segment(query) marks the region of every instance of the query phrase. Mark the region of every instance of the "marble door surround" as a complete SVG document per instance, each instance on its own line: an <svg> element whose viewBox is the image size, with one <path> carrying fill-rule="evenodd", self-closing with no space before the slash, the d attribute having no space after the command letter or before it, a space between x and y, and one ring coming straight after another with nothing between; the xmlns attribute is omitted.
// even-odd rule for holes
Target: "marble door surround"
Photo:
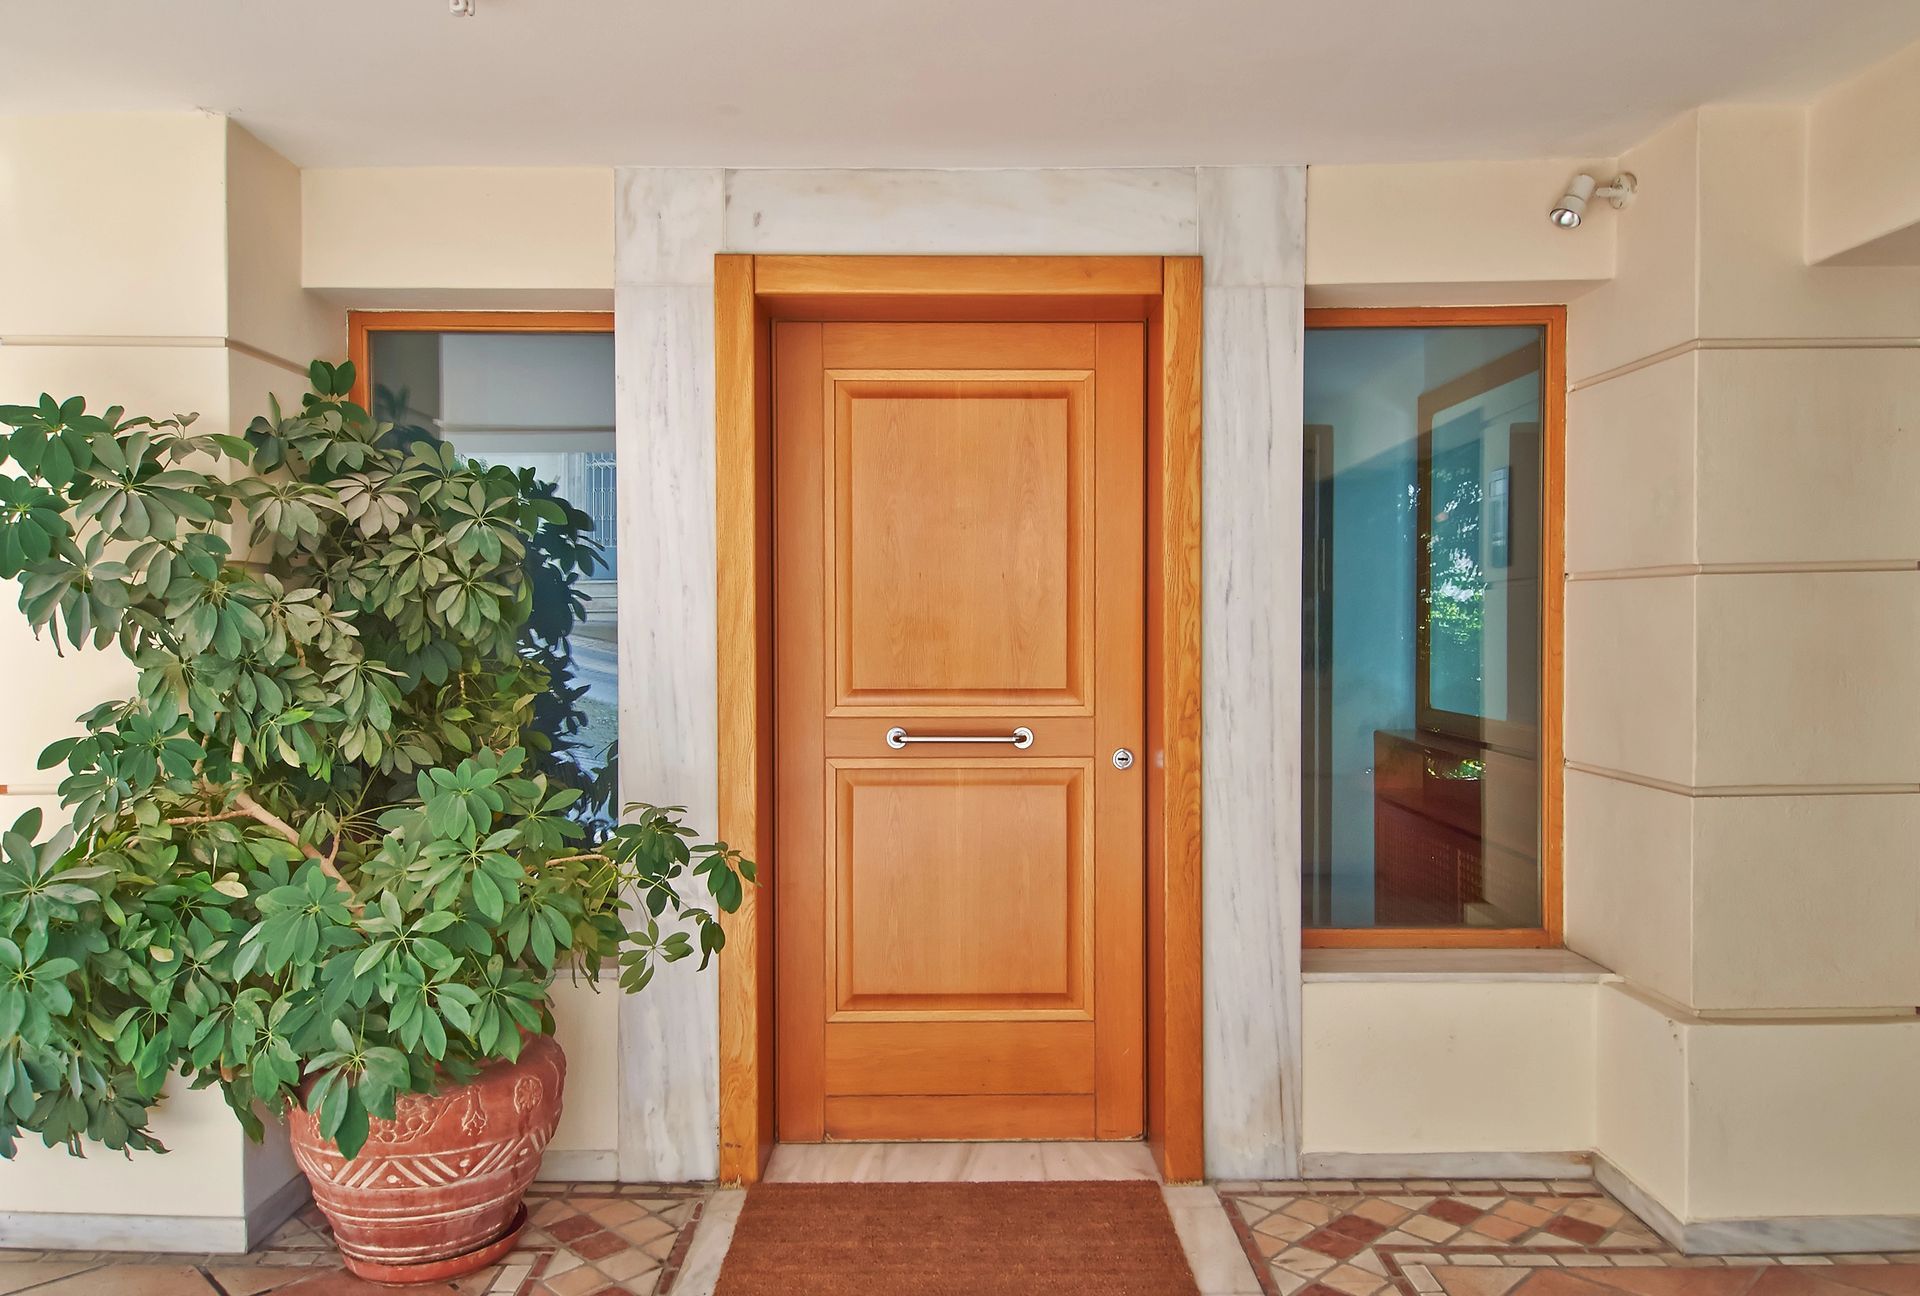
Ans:
<svg viewBox="0 0 1920 1296"><path fill-rule="evenodd" d="M1178 1114L1203 1117L1204 1174L1222 1178L1292 1177L1299 1145L1298 636L1304 167L984 171L782 171L629 168L617 176L616 320L622 624L623 778L630 793L687 805L697 823L751 823L765 802L738 781L740 752L722 776L722 679L736 671L724 718L733 732L759 699L736 678L753 660L721 658L720 623L754 601L758 575L741 571L714 538L743 501L721 491L748 464L722 464L715 425L755 418L716 387L716 257L722 277L767 256L796 273L808 257L1173 258L1202 277L1199 636L1201 857L1198 1022L1204 1093ZM735 987L738 965L720 980L677 965L620 1006L619 1168L622 1179L671 1181L755 1174L772 1130L757 1122L729 1153L722 1150L722 1104L734 1105L729 1132L739 1131L740 1087L763 1083L770 1063L754 1023L720 1013L722 986ZM752 360L750 327L723 327L718 345L734 349L727 371ZM750 918L737 925L729 960L758 949L769 933Z"/></svg>

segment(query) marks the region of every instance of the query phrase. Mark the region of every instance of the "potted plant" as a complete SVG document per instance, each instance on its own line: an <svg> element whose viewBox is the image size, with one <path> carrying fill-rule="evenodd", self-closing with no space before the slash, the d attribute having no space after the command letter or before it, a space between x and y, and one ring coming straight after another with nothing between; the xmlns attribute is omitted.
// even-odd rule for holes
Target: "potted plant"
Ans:
<svg viewBox="0 0 1920 1296"><path fill-rule="evenodd" d="M0 408L0 572L19 583L19 604L36 631L71 646L119 647L138 669L135 695L94 708L41 762L67 768L59 790L71 824L49 834L31 811L0 838L0 1155L25 1131L79 1155L88 1141L121 1151L164 1151L147 1121L171 1073L220 1089L251 1136L262 1134L261 1112L288 1117L297 1156L354 1272L387 1281L434 1280L480 1267L512 1244L524 1194L558 1118L564 1071L548 997L558 974L593 977L614 960L623 990L644 989L659 962L722 948L717 912L736 909L754 866L721 843L697 844L679 809L636 805L615 825L607 783L554 737L578 727L564 642L582 602L573 585L595 557L589 519L528 474L468 461L433 438L398 434L350 401L353 367L315 363L301 410L255 419L242 437L194 432L191 419L87 412L81 399Z"/></svg>

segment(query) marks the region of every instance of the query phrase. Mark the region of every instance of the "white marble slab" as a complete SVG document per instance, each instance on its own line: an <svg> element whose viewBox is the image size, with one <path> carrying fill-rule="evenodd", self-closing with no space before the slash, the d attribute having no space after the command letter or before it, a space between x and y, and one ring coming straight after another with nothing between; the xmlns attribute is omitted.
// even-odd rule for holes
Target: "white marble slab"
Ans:
<svg viewBox="0 0 1920 1296"><path fill-rule="evenodd" d="M806 171L622 170L618 175L617 337L620 390L622 752L626 795L686 804L703 829L715 816L711 258L716 251L869 254L1203 254L1208 258L1205 369L1205 846L1207 1153L1212 1176L1290 1178L1297 1166L1299 1049L1298 698L1300 331L1305 172L1300 168L1004 171ZM677 970L622 1006L621 1176L631 1179L706 1178L716 1167L717 1030L712 979Z"/></svg>
<svg viewBox="0 0 1920 1296"><path fill-rule="evenodd" d="M721 1188L707 1200L673 1290L676 1296L713 1296L746 1196L745 1190Z"/></svg>
<svg viewBox="0 0 1920 1296"><path fill-rule="evenodd" d="M623 800L687 806L690 823L703 834L715 831L717 816L716 588L711 288L703 286L626 286L616 292L616 440L619 489L619 585L620 757ZM619 1146L622 1179L683 1182L717 1175L717 990L712 968L702 972L689 963L663 966L644 994L622 995Z"/></svg>
<svg viewBox="0 0 1920 1296"><path fill-rule="evenodd" d="M1197 197L1206 287L1302 286L1305 278L1305 167L1206 167L1197 171Z"/></svg>
<svg viewBox="0 0 1920 1296"><path fill-rule="evenodd" d="M1205 305L1203 525L1203 755L1206 1167L1211 1178L1292 1178L1297 1164L1299 1116L1299 650L1302 288L1296 287L1210 288Z"/></svg>
<svg viewBox="0 0 1920 1296"><path fill-rule="evenodd" d="M714 254L722 248L725 172L717 168L627 168L616 171L616 282L618 286L712 285Z"/></svg>
<svg viewBox="0 0 1920 1296"><path fill-rule="evenodd" d="M1208 1186L1165 1186L1162 1193L1201 1296L1241 1296L1263 1291L1218 1195Z"/></svg>
<svg viewBox="0 0 1920 1296"><path fill-rule="evenodd" d="M1191 169L968 170L742 170L727 173L725 249L734 252L849 254L1189 254L1199 249L1194 173Z"/></svg>
<svg viewBox="0 0 1920 1296"><path fill-rule="evenodd" d="M765 1176L768 1182L1006 1182L1159 1179L1158 1172L1143 1142L852 1143L782 1144L775 1148Z"/></svg>

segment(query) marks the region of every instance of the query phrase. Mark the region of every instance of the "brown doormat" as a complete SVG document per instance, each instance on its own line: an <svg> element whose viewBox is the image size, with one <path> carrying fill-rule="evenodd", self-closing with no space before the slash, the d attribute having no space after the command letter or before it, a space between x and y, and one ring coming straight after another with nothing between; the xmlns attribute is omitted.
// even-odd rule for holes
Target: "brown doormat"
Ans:
<svg viewBox="0 0 1920 1296"><path fill-rule="evenodd" d="M718 1280L716 1296L1195 1296L1197 1288L1157 1184L1146 1181L1101 1182L760 1184L749 1190Z"/></svg>

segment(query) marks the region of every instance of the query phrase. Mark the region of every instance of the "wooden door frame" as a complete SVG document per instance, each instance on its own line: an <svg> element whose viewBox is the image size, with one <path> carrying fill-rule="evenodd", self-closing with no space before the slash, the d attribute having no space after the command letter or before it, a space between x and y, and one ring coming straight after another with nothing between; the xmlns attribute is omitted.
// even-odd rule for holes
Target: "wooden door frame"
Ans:
<svg viewBox="0 0 1920 1296"><path fill-rule="evenodd" d="M1147 336L1147 554L1146 1113L1147 1141L1166 1180L1180 1182L1203 1177L1200 715L1202 265L1198 257L718 256L715 262L719 836L760 863L761 883L724 922L729 942L719 958L719 1175L725 1183L757 1182L774 1145L774 923L766 889L778 884L778 861L773 858L773 589L771 335L775 319L1139 321Z"/></svg>

